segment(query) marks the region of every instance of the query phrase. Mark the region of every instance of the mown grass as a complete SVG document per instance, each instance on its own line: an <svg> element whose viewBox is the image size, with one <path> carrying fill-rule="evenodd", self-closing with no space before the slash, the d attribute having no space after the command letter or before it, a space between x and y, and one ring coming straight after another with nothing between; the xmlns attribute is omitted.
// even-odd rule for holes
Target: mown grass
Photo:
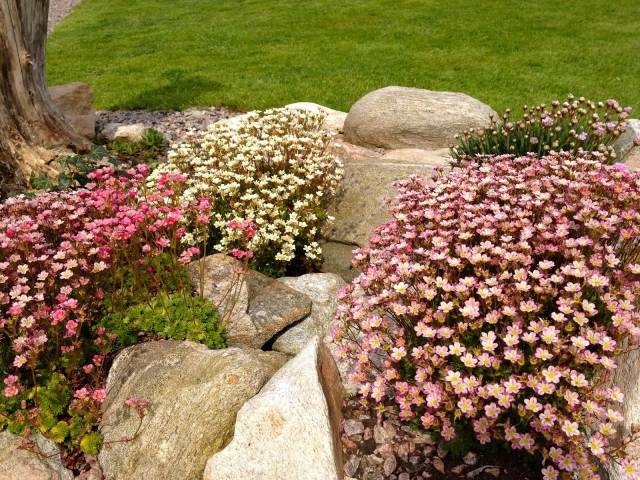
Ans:
<svg viewBox="0 0 640 480"><path fill-rule="evenodd" d="M499 110L565 96L568 92L597 99L617 98L623 103L640 109L640 3L636 0L494 0L304 0L85 0L51 35L48 50L48 75L51 84L83 80L94 87L97 108L181 109L191 106L223 105L238 109L266 108L296 101L312 101L346 111L362 94L388 84L468 93Z"/></svg>

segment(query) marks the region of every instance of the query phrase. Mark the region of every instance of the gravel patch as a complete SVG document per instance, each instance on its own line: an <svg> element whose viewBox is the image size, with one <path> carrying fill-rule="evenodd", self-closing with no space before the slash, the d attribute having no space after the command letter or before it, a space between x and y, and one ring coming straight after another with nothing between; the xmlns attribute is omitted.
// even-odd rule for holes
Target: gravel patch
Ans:
<svg viewBox="0 0 640 480"><path fill-rule="evenodd" d="M429 434L414 430L400 420L392 408L383 414L379 414L371 407L365 405L355 397L346 401L344 409L344 420L342 428L342 443L344 458L344 480L540 480L541 476L538 469L532 468L524 463L521 456L506 449L495 453L468 452L461 457L451 454Z"/></svg>
<svg viewBox="0 0 640 480"><path fill-rule="evenodd" d="M70 13L75 6L81 2L81 0L50 0L50 3L48 17L48 33L51 33L55 26Z"/></svg>
<svg viewBox="0 0 640 480"><path fill-rule="evenodd" d="M208 108L193 108L182 111L148 111L142 110L120 111L96 111L96 131L100 133L107 123L115 123L130 124L141 123L162 133L170 143L181 139L187 131L192 129L203 130L219 120L236 116L240 112L235 112L222 107L212 107Z"/></svg>

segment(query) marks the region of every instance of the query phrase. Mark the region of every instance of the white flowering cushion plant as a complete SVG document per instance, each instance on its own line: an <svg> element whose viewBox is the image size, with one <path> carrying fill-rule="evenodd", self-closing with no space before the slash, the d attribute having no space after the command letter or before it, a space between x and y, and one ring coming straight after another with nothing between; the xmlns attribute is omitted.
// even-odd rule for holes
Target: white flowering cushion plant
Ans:
<svg viewBox="0 0 640 480"><path fill-rule="evenodd" d="M293 265L299 267L317 263L321 257L321 249L318 242L322 229L331 219L327 212L328 203L336 192L343 174L342 163L326 151L330 136L323 128L324 115L299 110L273 109L261 112L252 112L234 126L222 122L212 125L206 132L189 134L184 142L173 146L168 155L168 162L157 169L155 176L167 171L184 173L188 179L188 185L182 197L185 203L196 202L202 207L194 212L188 226L184 241L188 243L199 243L208 239L210 246L217 251L232 252L238 247L238 231L234 226L236 222L251 221L255 224L255 234L246 248L253 254L252 266L268 273L281 274Z"/></svg>

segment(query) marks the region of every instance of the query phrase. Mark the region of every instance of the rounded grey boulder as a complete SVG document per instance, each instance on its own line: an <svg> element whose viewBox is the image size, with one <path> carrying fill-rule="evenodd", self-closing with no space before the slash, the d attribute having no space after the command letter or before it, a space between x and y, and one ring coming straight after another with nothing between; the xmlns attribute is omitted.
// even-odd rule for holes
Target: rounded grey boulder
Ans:
<svg viewBox="0 0 640 480"><path fill-rule="evenodd" d="M378 147L389 149L417 148L429 150L449 147L454 141L454 135L471 128L482 128L489 124L491 114L496 114L489 106L463 93L443 92L413 88L390 86L369 93L356 102L348 113L344 126L345 139L351 143L371 148Z"/></svg>

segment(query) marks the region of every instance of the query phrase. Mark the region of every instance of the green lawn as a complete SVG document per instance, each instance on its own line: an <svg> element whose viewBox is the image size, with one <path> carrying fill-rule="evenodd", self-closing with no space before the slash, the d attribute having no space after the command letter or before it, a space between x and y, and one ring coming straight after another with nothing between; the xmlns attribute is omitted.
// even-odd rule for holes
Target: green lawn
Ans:
<svg viewBox="0 0 640 480"><path fill-rule="evenodd" d="M51 84L82 80L94 86L97 108L181 109L191 106L223 105L242 110L282 105L296 101L312 101L345 111L364 93L389 84L465 92L499 109L563 97L569 92L597 99L616 98L640 111L640 1L636 0L169 0L85 0L51 35L48 50L48 75Z"/></svg>

